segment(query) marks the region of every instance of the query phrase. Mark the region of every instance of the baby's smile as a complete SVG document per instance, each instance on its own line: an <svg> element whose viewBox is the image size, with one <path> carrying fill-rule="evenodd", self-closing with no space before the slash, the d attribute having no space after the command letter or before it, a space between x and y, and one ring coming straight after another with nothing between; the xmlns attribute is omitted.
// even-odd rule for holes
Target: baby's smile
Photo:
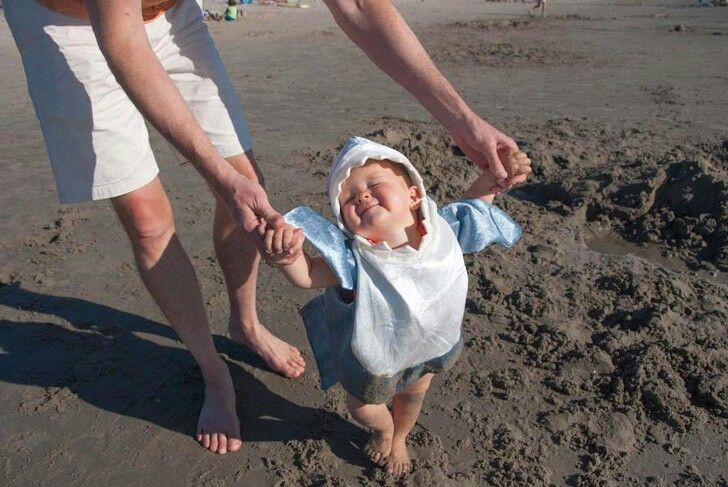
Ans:
<svg viewBox="0 0 728 487"><path fill-rule="evenodd" d="M362 216L368 213L374 209L379 207L378 203L368 203L368 204L362 207L362 208L357 215Z"/></svg>

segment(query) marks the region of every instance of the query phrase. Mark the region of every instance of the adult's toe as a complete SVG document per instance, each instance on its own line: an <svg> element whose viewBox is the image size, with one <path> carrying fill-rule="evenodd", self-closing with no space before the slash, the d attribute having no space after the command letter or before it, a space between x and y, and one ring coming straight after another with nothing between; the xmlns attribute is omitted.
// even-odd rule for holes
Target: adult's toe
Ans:
<svg viewBox="0 0 728 487"><path fill-rule="evenodd" d="M305 361L302 354L301 353L296 347L291 346L291 353L290 360L301 367L305 367Z"/></svg>
<svg viewBox="0 0 728 487"><path fill-rule="evenodd" d="M227 447L227 437L224 433L220 433L216 436L218 436L218 446L216 452L216 453L221 454L226 454L228 450Z"/></svg>
<svg viewBox="0 0 728 487"><path fill-rule="evenodd" d="M218 433L214 433L210 435L209 451L216 452L218 448Z"/></svg>
<svg viewBox="0 0 728 487"><path fill-rule="evenodd" d="M227 443L227 447L228 451L233 452L240 450L242 446L242 441L239 435L229 435Z"/></svg>

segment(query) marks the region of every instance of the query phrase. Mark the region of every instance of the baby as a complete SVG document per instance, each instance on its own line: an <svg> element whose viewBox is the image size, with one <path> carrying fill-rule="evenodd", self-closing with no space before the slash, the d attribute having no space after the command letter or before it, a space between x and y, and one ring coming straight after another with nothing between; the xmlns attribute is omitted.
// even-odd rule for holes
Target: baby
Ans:
<svg viewBox="0 0 728 487"><path fill-rule="evenodd" d="M303 241L297 234L297 226L322 256L313 258L304 252L293 263L277 266L293 285L302 288L326 288L325 292L303 307L301 313L317 363L323 390L339 382L348 393L347 407L354 419L373 432L364 450L373 462L386 466L391 475L400 476L412 470L405 440L415 424L434 373L448 369L458 357L462 348L461 327L468 285L462 253L477 252L493 242L511 246L521 237L520 228L501 210L491 204L498 186L489 171L485 171L464 194L464 199L439 209L427 196L420 175L405 156L395 150L363 138L351 138L335 159L328 178L329 198L337 226L309 208L299 207L285 215L286 226L272 231L262 222L257 232L264 238L269 262L284 261L285 256L297 254ZM513 149L504 162L510 175L527 175L532 171L526 154Z"/></svg>

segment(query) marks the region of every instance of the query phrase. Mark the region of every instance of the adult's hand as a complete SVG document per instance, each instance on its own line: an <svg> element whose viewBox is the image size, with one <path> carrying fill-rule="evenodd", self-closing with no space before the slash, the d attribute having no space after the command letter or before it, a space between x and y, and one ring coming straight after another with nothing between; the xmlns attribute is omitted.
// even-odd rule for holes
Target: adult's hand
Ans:
<svg viewBox="0 0 728 487"><path fill-rule="evenodd" d="M261 185L239 173L235 173L229 176L224 185L225 197L228 205L234 217L240 226L246 233L253 234L262 219L266 222L268 228L275 229L280 228L284 223L281 215L273 209L268 200L267 194Z"/></svg>
<svg viewBox="0 0 728 487"><path fill-rule="evenodd" d="M225 196L228 206L239 225L255 243L266 262L278 265L287 265L296 260L302 252L299 244L303 238L302 232L295 232L294 239L291 245L297 250L286 255L278 255L274 258L266 250L264 241L257 230L262 224L263 228L275 230L284 226L284 219L269 203L267 194L260 184L236 172L230 175L226 181L224 187Z"/></svg>
<svg viewBox="0 0 728 487"><path fill-rule="evenodd" d="M457 126L452 130L451 134L455 142L469 159L485 170L490 170L495 177L500 187L505 189L525 181L526 175L516 173L509 174L504 164L511 150L518 148L514 140L502 133L477 115L473 115L471 120Z"/></svg>

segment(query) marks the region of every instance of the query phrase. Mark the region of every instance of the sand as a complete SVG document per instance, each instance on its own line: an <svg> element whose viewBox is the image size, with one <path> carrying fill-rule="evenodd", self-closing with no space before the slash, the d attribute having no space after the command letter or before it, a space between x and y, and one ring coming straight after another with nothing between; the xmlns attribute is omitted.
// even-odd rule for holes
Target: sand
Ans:
<svg viewBox="0 0 728 487"><path fill-rule="evenodd" d="M476 110L517 139L534 161L534 177L499 201L524 227L524 237L513 249L493 248L466 258L471 283L464 325L465 350L454 370L437 378L410 441L416 469L405 485L727 485L728 436L728 103L728 8L695 8L680 2L608 5L549 2L549 19L528 19L525 4L427 0L397 2L442 69ZM213 203L200 177L155 134L153 140L181 238L197 270L216 340L235 378L245 443L241 452L220 457L201 450L192 437L202 398L200 371L163 320L135 273L130 249L108 203L58 207L40 133L26 92L20 61L4 19L0 20L0 166L3 170L0 204L0 485L353 485L396 484L361 454L366 434L347 417L340 388L323 393L297 310L313 293L293 289L267 266L260 271L260 315L272 331L303 349L310 366L301 380L286 380L268 371L259 360L226 338L227 299L210 238ZM305 10L247 6L241 22L210 24L247 114L272 201L281 212L303 203L326 212L325 174L335 149L351 134L367 135L404 151L420 169L439 204L455 199L476 174L446 134L408 94L372 67L337 29L320 1Z"/></svg>

